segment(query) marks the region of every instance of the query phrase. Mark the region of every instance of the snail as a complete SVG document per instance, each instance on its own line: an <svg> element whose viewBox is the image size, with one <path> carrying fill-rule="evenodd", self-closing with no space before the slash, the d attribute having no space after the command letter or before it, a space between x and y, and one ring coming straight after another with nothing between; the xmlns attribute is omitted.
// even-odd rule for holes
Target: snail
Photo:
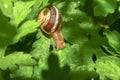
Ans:
<svg viewBox="0 0 120 80"><path fill-rule="evenodd" d="M54 42L57 48L58 50L59 48L59 50L64 48L65 46L65 42L61 32L61 25L62 19L61 14L58 9L54 6L48 6L44 8L39 12L38 17L38 21L42 23L41 24L40 27L42 31L49 35L50 35Z"/></svg>

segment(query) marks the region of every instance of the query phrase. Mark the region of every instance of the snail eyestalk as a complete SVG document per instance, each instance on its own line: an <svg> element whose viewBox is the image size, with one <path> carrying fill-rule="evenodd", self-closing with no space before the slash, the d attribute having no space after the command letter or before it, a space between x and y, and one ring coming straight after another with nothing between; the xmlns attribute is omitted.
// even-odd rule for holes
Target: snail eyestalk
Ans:
<svg viewBox="0 0 120 80"><path fill-rule="evenodd" d="M61 30L61 21L62 23L61 15L58 9L54 6L49 6L51 7L46 7L43 9L42 10L39 14L38 17L38 21L42 22L41 23L41 26L40 27L42 31L51 36L51 37L56 45L57 49L59 49L59 50L64 48L65 46L65 44L64 39L60 30Z"/></svg>

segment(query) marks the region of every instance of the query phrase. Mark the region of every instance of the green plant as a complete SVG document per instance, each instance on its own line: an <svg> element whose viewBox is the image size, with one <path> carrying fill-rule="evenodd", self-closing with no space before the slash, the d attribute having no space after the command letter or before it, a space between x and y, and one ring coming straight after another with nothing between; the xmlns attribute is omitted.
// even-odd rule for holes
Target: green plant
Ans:
<svg viewBox="0 0 120 80"><path fill-rule="evenodd" d="M59 0L4 0L0 0L0 80L57 80L120 80L120 61L119 63L120 57L120 0L63 0L65 1ZM66 42L66 47L62 50L57 50L52 41L47 34L45 34L39 29L40 24L37 20L37 16L40 10L47 5L55 5L61 12L63 21L62 24L62 32Z"/></svg>

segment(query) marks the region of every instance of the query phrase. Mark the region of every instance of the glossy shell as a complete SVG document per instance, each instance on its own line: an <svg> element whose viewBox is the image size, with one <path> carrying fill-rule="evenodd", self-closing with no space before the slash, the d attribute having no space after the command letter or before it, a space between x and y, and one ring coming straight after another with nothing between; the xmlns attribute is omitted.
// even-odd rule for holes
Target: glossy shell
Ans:
<svg viewBox="0 0 120 80"><path fill-rule="evenodd" d="M64 39L60 30L61 28L61 21L62 23L61 15L58 9L54 6L48 6L50 7L45 7L45 8L41 10L38 16L38 21L42 22L41 23L40 27L42 30L44 32L50 35L54 42L57 48L58 50L59 48L59 50L64 48L65 47L65 43Z"/></svg>
<svg viewBox="0 0 120 80"><path fill-rule="evenodd" d="M38 16L38 21L42 22L41 23L41 26L40 26L43 31L48 34L53 34L55 32L60 30L61 26L61 22L62 18L61 20L61 15L58 9L54 6L49 6L51 7L47 7L41 10Z"/></svg>

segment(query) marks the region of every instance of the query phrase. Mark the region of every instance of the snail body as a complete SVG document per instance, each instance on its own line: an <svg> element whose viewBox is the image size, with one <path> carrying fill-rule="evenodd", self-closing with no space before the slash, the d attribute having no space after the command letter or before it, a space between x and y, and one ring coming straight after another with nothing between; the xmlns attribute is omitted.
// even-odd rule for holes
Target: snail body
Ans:
<svg viewBox="0 0 120 80"><path fill-rule="evenodd" d="M53 40L57 47L57 49L63 49L65 47L65 43L61 32L60 29L61 31L61 24L62 20L61 15L58 9L54 6L48 6L50 7L45 7L45 8L41 10L38 16L38 21L42 22L41 23L40 27L42 30L44 32L51 36Z"/></svg>

